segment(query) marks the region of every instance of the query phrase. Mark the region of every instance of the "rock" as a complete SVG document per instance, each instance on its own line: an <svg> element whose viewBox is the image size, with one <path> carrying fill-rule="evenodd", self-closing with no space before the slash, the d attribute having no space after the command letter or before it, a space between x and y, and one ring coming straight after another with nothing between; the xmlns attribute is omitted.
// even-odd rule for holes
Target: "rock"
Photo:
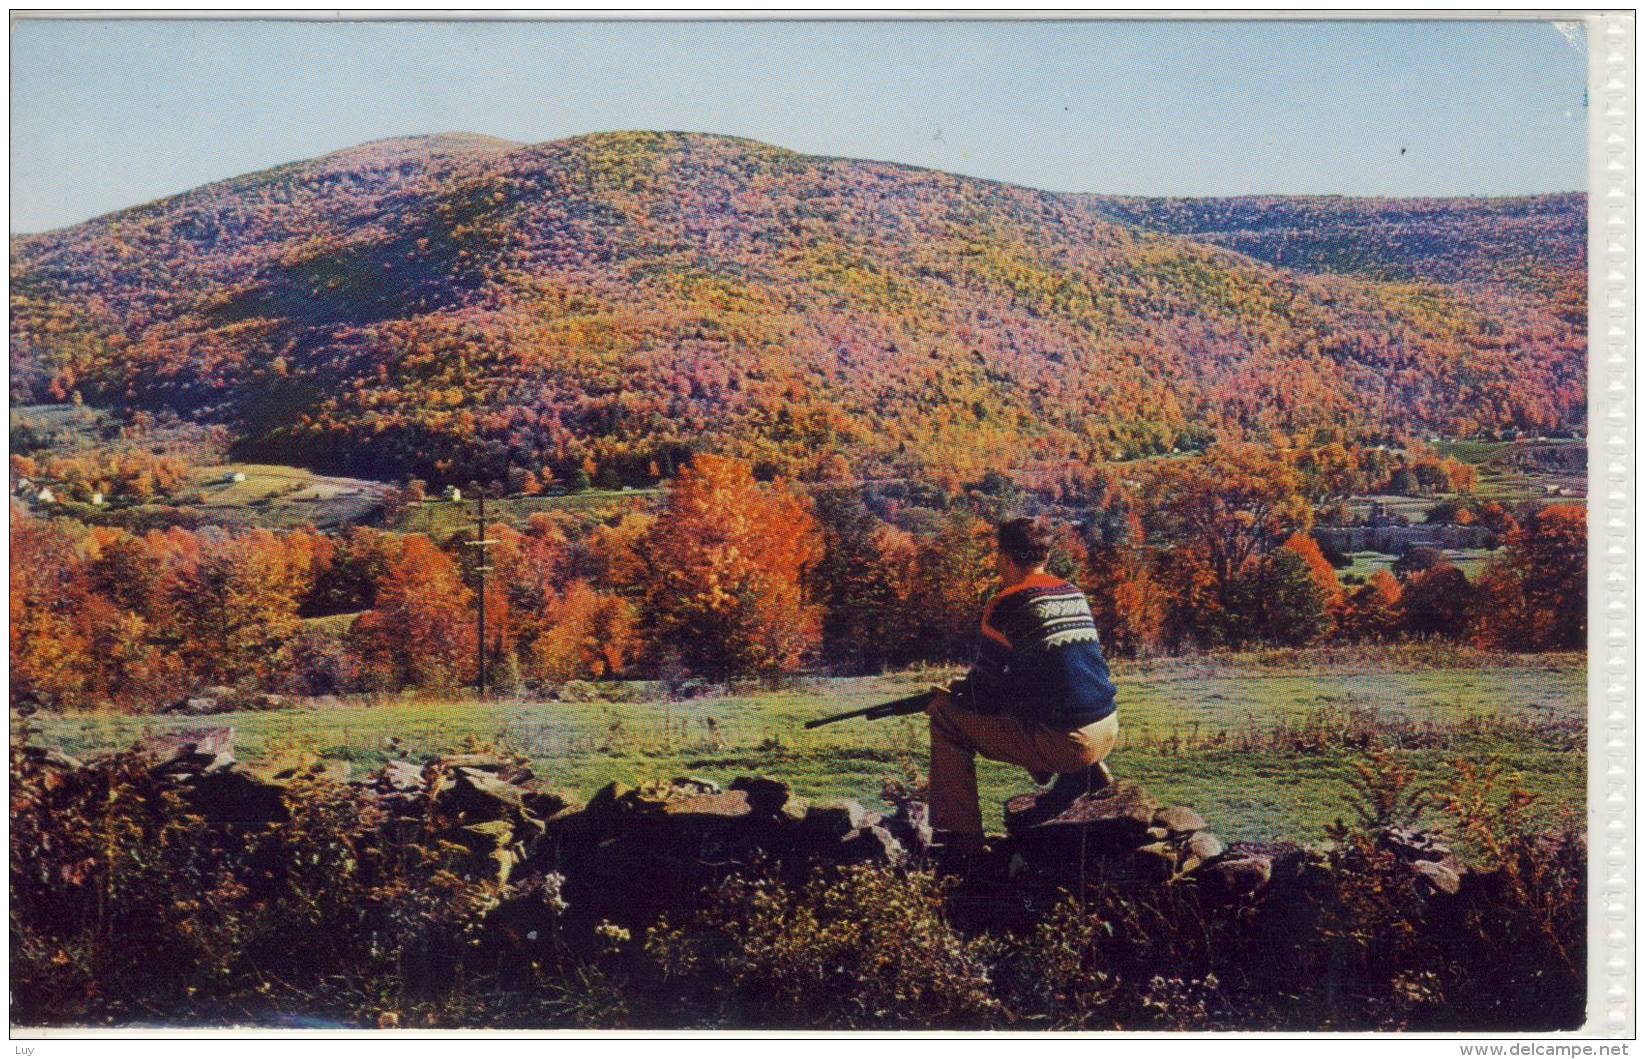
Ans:
<svg viewBox="0 0 1645 1059"><path fill-rule="evenodd" d="M486 866L487 873L499 883L506 883L515 866L525 858L522 844L517 841L513 824L505 819L464 826L459 833L461 839Z"/></svg>
<svg viewBox="0 0 1645 1059"><path fill-rule="evenodd" d="M906 858L906 852L886 828L879 826L867 826L850 831L839 843L838 864L901 864Z"/></svg>
<svg viewBox="0 0 1645 1059"><path fill-rule="evenodd" d="M1230 854L1202 866L1198 873L1201 886L1217 896L1235 897L1258 892L1268 885L1272 875L1272 862L1268 857L1252 854Z"/></svg>
<svg viewBox="0 0 1645 1059"><path fill-rule="evenodd" d="M419 791L425 786L424 769L415 763L405 761L393 761L386 764L378 776L380 786L397 791Z"/></svg>
<svg viewBox="0 0 1645 1059"><path fill-rule="evenodd" d="M276 710L286 708L289 704L288 698L283 695L265 692L256 694L253 698L253 706L259 710Z"/></svg>
<svg viewBox="0 0 1645 1059"><path fill-rule="evenodd" d="M722 793L700 794L666 800L663 812L669 817L711 817L723 819L734 819L748 816L753 811L746 791L732 790Z"/></svg>
<svg viewBox="0 0 1645 1059"><path fill-rule="evenodd" d="M1050 819L1039 819L1045 809L1038 801L1045 795L1022 795L1007 802L1007 832L1021 838L1027 848L1065 855L1078 849L1097 854L1121 852L1147 843L1158 803L1133 781L1121 780L1098 792L1081 796Z"/></svg>
<svg viewBox="0 0 1645 1059"><path fill-rule="evenodd" d="M183 789L193 809L209 822L259 825L285 821L290 817L284 800L285 788L282 784L257 778L233 768L192 776Z"/></svg>
<svg viewBox="0 0 1645 1059"><path fill-rule="evenodd" d="M546 791L525 791L521 797L526 811L545 823L559 816L571 807L570 799L560 794Z"/></svg>
<svg viewBox="0 0 1645 1059"><path fill-rule="evenodd" d="M1152 818L1152 825L1164 828L1173 835L1189 834L1206 828L1206 822L1200 815L1187 807L1179 806L1168 806L1157 811Z"/></svg>
<svg viewBox="0 0 1645 1059"><path fill-rule="evenodd" d="M863 806L855 801L842 799L814 803L810 805L803 820L804 828L831 837L843 837L849 833L861 828L864 824L867 814Z"/></svg>
<svg viewBox="0 0 1645 1059"><path fill-rule="evenodd" d="M1147 831L1147 836L1150 841L1165 841L1171 837L1171 833L1167 828L1159 826L1150 826Z"/></svg>
<svg viewBox="0 0 1645 1059"><path fill-rule="evenodd" d="M519 788L477 768L463 767L442 777L434 793L436 803L442 810L494 817L505 815L509 810L523 808L523 793Z"/></svg>
<svg viewBox="0 0 1645 1059"><path fill-rule="evenodd" d="M1425 893L1439 893L1451 896L1457 895L1461 889L1461 878L1458 872L1443 864L1433 861L1424 860L1415 862L1412 865L1419 891Z"/></svg>
<svg viewBox="0 0 1645 1059"><path fill-rule="evenodd" d="M1220 839L1213 833L1201 830L1190 836L1184 845L1184 849L1187 854L1201 862L1209 861L1223 853L1224 847Z"/></svg>
<svg viewBox="0 0 1645 1059"><path fill-rule="evenodd" d="M1383 827L1377 832L1376 839L1378 847L1392 853L1400 860L1409 863L1420 861L1433 861L1454 868L1456 863L1451 847L1435 836L1406 827Z"/></svg>
<svg viewBox="0 0 1645 1059"><path fill-rule="evenodd" d="M790 788L785 783L761 777L739 777L730 784L730 790L744 792L753 811L762 815L777 815L789 798Z"/></svg>
<svg viewBox="0 0 1645 1059"><path fill-rule="evenodd" d="M716 782L696 777L679 777L670 781L670 785L677 790L700 794L720 794L722 789Z"/></svg>
<svg viewBox="0 0 1645 1059"><path fill-rule="evenodd" d="M152 771L158 772L166 770L175 764L195 756L197 752L197 741L186 737L173 734L145 738L134 747L134 755Z"/></svg>
<svg viewBox="0 0 1645 1059"><path fill-rule="evenodd" d="M929 855L934 844L934 832L930 825L928 805L924 801L908 800L898 802L892 815L882 821L882 825L908 853L920 856Z"/></svg>
<svg viewBox="0 0 1645 1059"><path fill-rule="evenodd" d="M84 767L83 763L57 750L32 745L21 748L26 757L47 767L65 771L76 771Z"/></svg>
<svg viewBox="0 0 1645 1059"><path fill-rule="evenodd" d="M720 796L716 785L714 794L705 794L699 781L688 780L648 784L634 789L618 783L607 784L588 801L587 812L597 815L640 816L656 816L668 812L671 804L682 799ZM745 803L746 795L739 795Z"/></svg>
<svg viewBox="0 0 1645 1059"><path fill-rule="evenodd" d="M1152 883L1159 883L1168 880L1177 872L1177 851L1173 845L1167 842L1154 842L1135 848L1126 859L1126 866L1129 870L1124 873L1128 878L1124 881Z"/></svg>
<svg viewBox="0 0 1645 1059"><path fill-rule="evenodd" d="M625 784L613 781L601 788L590 798L585 811L591 814L622 812L628 804L627 798L633 790Z"/></svg>
<svg viewBox="0 0 1645 1059"><path fill-rule="evenodd" d="M449 769L463 768L494 772L500 771L510 763L498 755L483 753L471 753L444 757L439 760Z"/></svg>
<svg viewBox="0 0 1645 1059"><path fill-rule="evenodd" d="M467 838L473 847L483 851L487 851L512 842L514 830L512 822L505 820L496 820L467 825L460 828L460 833Z"/></svg>

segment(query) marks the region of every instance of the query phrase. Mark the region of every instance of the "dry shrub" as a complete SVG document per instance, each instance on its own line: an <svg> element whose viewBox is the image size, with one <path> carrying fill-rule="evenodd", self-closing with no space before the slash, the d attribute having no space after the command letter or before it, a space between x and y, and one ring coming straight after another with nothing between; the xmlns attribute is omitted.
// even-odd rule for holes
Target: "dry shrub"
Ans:
<svg viewBox="0 0 1645 1059"><path fill-rule="evenodd" d="M739 878L696 897L645 933L566 919L558 873L502 889L473 876L470 850L442 840L439 820L389 815L370 794L316 777L297 777L285 791L285 818L261 826L207 818L132 757L69 770L22 746L12 752L11 924L13 1020L19 1024L281 1022L321 1019L358 1025L669 1027L1551 1030L1579 1025L1584 1013L1585 848L1577 831L1549 834L1533 800L1493 771L1461 763L1444 789L1422 791L1395 754L1374 753L1362 771L1356 822L1335 828L1330 851L1292 856L1264 892L1220 899L1191 882L1135 890L1101 887L1038 904L998 882L956 889L927 872L863 865L819 872L802 885ZM1434 807L1448 815L1475 862L1454 895L1428 888L1381 838ZM1019 931L957 929L945 910L957 898L1047 909Z"/></svg>
<svg viewBox="0 0 1645 1059"><path fill-rule="evenodd" d="M755 1016L748 1025L854 1028L891 1026L964 1028L985 1026L998 1016L999 1005L990 987L989 966L997 945L989 938L965 938L950 925L944 913L944 888L931 873L857 865L815 877L808 885L791 890L766 882L733 881L725 885L702 913L678 926L661 922L648 936L646 949L668 980L706 975L723 983L721 1003Z"/></svg>
<svg viewBox="0 0 1645 1059"><path fill-rule="evenodd" d="M469 851L430 841L421 827L390 829L377 803L354 789L318 778L297 778L287 791L288 819L266 824L208 820L135 757L73 771L58 768L19 747L11 757L11 908L13 1020L22 1023L279 1021L289 1010L324 1019L375 1019L377 1010L438 1002L456 979L496 890L453 871Z"/></svg>

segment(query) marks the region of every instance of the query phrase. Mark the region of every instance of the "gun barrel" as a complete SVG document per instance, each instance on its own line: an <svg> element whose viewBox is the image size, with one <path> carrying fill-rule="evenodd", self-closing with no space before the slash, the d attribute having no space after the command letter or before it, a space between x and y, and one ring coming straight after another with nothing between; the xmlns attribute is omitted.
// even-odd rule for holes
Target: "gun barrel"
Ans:
<svg viewBox="0 0 1645 1059"><path fill-rule="evenodd" d="M929 691L864 708L821 717L804 723L802 728L809 730L833 723L858 717L863 717L873 720L922 712L930 696Z"/></svg>
<svg viewBox="0 0 1645 1059"><path fill-rule="evenodd" d="M832 723L867 715L877 708L872 706L865 708L829 715L805 722L803 728L807 730L814 729Z"/></svg>

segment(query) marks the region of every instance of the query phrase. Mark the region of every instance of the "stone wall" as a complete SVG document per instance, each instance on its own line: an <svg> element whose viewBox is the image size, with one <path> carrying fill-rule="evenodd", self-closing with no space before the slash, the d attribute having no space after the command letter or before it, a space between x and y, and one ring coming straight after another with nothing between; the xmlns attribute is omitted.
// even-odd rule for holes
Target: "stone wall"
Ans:
<svg viewBox="0 0 1645 1059"><path fill-rule="evenodd" d="M350 787L383 809L387 828L408 838L432 836L466 849L469 876L503 884L500 920L518 919L524 932L548 904L561 919L643 926L661 914L691 906L704 890L733 875L760 875L798 883L825 866L868 863L948 868L935 853L923 803L909 798L880 813L851 800L805 801L776 778L746 777L722 786L690 777L634 788L610 783L582 805L555 791L521 761L483 753L391 763ZM1304 894L1326 869L1323 852L1291 843L1223 842L1192 807L1163 804L1135 782L1121 779L1105 789L1053 807L1027 794L1007 803L1007 834L991 836L985 851L955 872L955 917L978 926L1028 925L1063 895L1094 884L1131 888L1190 885L1214 901L1282 890ZM265 774L240 767L222 728L166 738L114 757L83 763L35 747L25 751L55 768L80 771L139 760L150 775L176 787L191 808L213 823L254 827L286 820L297 769ZM1468 873L1449 848L1431 835L1390 827L1378 839L1409 870L1410 884L1425 894L1456 896L1468 885Z"/></svg>

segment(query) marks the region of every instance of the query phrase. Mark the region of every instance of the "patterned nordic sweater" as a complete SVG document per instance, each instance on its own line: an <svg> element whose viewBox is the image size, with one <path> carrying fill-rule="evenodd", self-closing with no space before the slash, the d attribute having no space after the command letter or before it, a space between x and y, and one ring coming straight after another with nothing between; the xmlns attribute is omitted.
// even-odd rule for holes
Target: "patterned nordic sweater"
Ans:
<svg viewBox="0 0 1645 1059"><path fill-rule="evenodd" d="M1115 692L1087 600L1077 587L1050 574L1036 574L994 596L984 614L974 666L954 692L963 704L982 713L1008 715L1024 722L1070 731L1104 718L1115 711Z"/></svg>

